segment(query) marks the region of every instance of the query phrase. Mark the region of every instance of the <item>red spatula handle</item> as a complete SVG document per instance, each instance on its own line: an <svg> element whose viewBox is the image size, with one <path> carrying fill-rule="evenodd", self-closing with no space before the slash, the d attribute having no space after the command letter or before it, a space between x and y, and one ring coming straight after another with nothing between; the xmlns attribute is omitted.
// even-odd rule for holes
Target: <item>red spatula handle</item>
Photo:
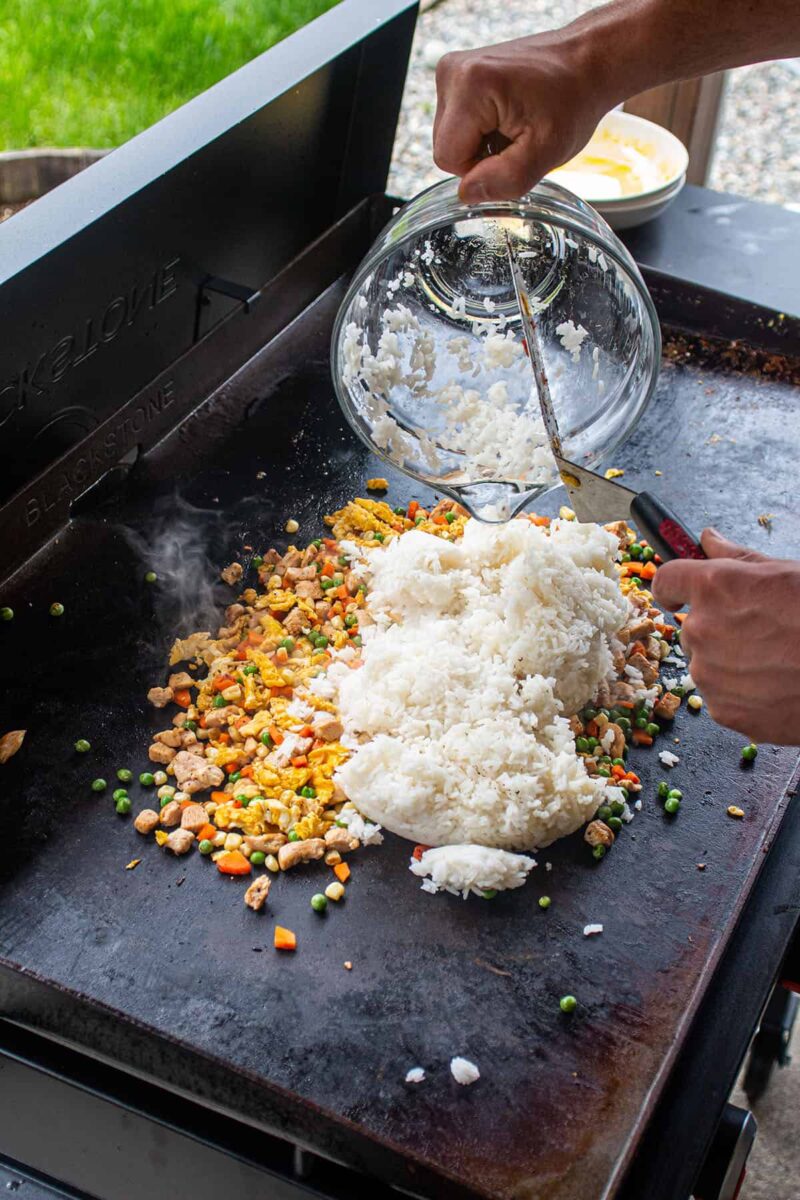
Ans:
<svg viewBox="0 0 800 1200"><path fill-rule="evenodd" d="M665 562L676 558L689 559L702 559L706 557L698 539L672 511L653 495L644 492L637 495L631 505L631 514L641 533Z"/></svg>

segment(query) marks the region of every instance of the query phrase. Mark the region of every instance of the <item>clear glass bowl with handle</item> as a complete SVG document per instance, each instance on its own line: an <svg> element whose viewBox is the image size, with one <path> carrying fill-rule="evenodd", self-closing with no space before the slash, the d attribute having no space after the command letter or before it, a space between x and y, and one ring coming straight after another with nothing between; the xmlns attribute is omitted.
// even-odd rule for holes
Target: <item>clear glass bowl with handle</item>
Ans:
<svg viewBox="0 0 800 1200"><path fill-rule="evenodd" d="M629 436L654 391L660 359L660 331L653 303L631 255L600 216L587 204L559 185L544 180L520 200L467 207L458 200L456 179L447 179L420 194L394 216L357 269L337 316L332 342L332 372L338 399L354 431L384 460L457 500L482 521L505 521L559 482L545 433L521 327L508 258L508 234L537 317L539 338L565 457L592 469Z"/></svg>

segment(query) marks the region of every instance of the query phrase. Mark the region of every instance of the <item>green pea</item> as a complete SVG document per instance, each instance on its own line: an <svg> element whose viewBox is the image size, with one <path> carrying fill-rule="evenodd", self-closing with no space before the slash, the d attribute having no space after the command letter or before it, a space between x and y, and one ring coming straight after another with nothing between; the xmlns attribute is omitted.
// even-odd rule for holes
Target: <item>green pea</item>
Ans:
<svg viewBox="0 0 800 1200"><path fill-rule="evenodd" d="M300 836L295 830L291 830L288 834L288 841L295 842L301 840Z"/></svg>
<svg viewBox="0 0 800 1200"><path fill-rule="evenodd" d="M657 790L657 794L658 798L663 800L668 798L670 790L669 784L663 781L658 783Z"/></svg>
<svg viewBox="0 0 800 1200"><path fill-rule="evenodd" d="M628 548L628 552L630 555L631 559L636 561L641 560L642 556L643 548L639 543L633 542Z"/></svg>
<svg viewBox="0 0 800 1200"><path fill-rule="evenodd" d="M125 783L130 782L133 778L133 772L125 768L121 768L116 771L116 775L119 781Z"/></svg>
<svg viewBox="0 0 800 1200"><path fill-rule="evenodd" d="M615 799L611 801L610 806L611 812L614 817L620 817L624 811L624 804L620 801Z"/></svg>
<svg viewBox="0 0 800 1200"><path fill-rule="evenodd" d="M344 623L346 628L351 628L355 627L358 623L358 619L356 615L351 613L344 617Z"/></svg>
<svg viewBox="0 0 800 1200"><path fill-rule="evenodd" d="M633 575L628 578L631 584L638 588L642 588L642 579L637 575Z"/></svg>
<svg viewBox="0 0 800 1200"><path fill-rule="evenodd" d="M597 758L597 762L604 765L610 765L612 761L609 755L602 755Z"/></svg>
<svg viewBox="0 0 800 1200"><path fill-rule="evenodd" d="M445 518L448 524L452 524L457 518L457 514L451 511L445 514Z"/></svg>
<svg viewBox="0 0 800 1200"><path fill-rule="evenodd" d="M681 685L677 685L670 688L670 692L680 698L684 698L685 690Z"/></svg>
<svg viewBox="0 0 800 1200"><path fill-rule="evenodd" d="M397 516L405 517L406 513L406 509L402 507L396 507L392 510Z"/></svg>
<svg viewBox="0 0 800 1200"><path fill-rule="evenodd" d="M215 848L214 842L208 839L204 839L200 841L198 848L200 854L206 856L212 854ZM251 862L252 860L252 854L251 856Z"/></svg>
<svg viewBox="0 0 800 1200"><path fill-rule="evenodd" d="M52 617L61 617L64 613L65 609L63 604L59 602L54 602L50 607L49 612Z"/></svg>
<svg viewBox="0 0 800 1200"><path fill-rule="evenodd" d="M642 730L646 730L649 723L645 716L641 716L636 718L635 723L636 727Z"/></svg>
<svg viewBox="0 0 800 1200"><path fill-rule="evenodd" d="M631 561L631 555L627 552L623 552L620 557L620 561L623 563L627 563Z"/></svg>
<svg viewBox="0 0 800 1200"><path fill-rule="evenodd" d="M273 744L272 739L270 735L267 731L263 731L260 736L260 740L262 744L266 746L271 748Z"/></svg>
<svg viewBox="0 0 800 1200"><path fill-rule="evenodd" d="M743 761L750 762L756 758L758 751L757 744L751 743L741 749L741 757Z"/></svg>
<svg viewBox="0 0 800 1200"><path fill-rule="evenodd" d="M168 795L159 798L159 808L162 809L172 802L174 798L174 794L172 795Z"/></svg>
<svg viewBox="0 0 800 1200"><path fill-rule="evenodd" d="M106 780L101 778L97 778L91 782L91 786L92 790L96 792L100 792L105 790L107 786Z"/></svg>
<svg viewBox="0 0 800 1200"><path fill-rule="evenodd" d="M316 647L319 649L325 649L329 643L329 639L324 635L319 635L316 640Z"/></svg>
<svg viewBox="0 0 800 1200"><path fill-rule="evenodd" d="M4 621L9 621L13 620L14 616L14 611L11 607L3 606L0 610L0 618Z"/></svg>
<svg viewBox="0 0 800 1200"><path fill-rule="evenodd" d="M121 799L126 798L128 794L126 789L122 788L116 788L112 793L112 798L115 802Z"/></svg>
<svg viewBox="0 0 800 1200"><path fill-rule="evenodd" d="M324 578L319 581L320 582L320 586L323 590L327 590L334 586L332 578Z"/></svg>
<svg viewBox="0 0 800 1200"><path fill-rule="evenodd" d="M349 560L347 556L341 555L337 559L338 566L345 567L349 565ZM399 510L395 509L395 512L399 515L405 511L401 509Z"/></svg>
<svg viewBox="0 0 800 1200"><path fill-rule="evenodd" d="M680 810L681 802L677 797L668 797L664 804L665 812L671 815L675 815Z"/></svg>
<svg viewBox="0 0 800 1200"><path fill-rule="evenodd" d="M148 787L153 786L155 782L154 775L149 772L142 772L139 776L139 783L143 786Z"/></svg>
<svg viewBox="0 0 800 1200"><path fill-rule="evenodd" d="M579 754L588 754L589 750L589 741L584 737L580 736L576 738L576 749Z"/></svg>
<svg viewBox="0 0 800 1200"><path fill-rule="evenodd" d="M592 736L587 739L590 752L596 748L599 743L597 738Z"/></svg>
<svg viewBox="0 0 800 1200"><path fill-rule="evenodd" d="M254 664L249 664L243 668L243 674L247 676L256 674L259 668Z"/></svg>
<svg viewBox="0 0 800 1200"><path fill-rule="evenodd" d="M78 739L74 744L74 749L79 753L86 753L91 750L91 746L87 739Z"/></svg>
<svg viewBox="0 0 800 1200"><path fill-rule="evenodd" d="M495 898L498 892L494 889L486 889L481 892L482 898L486 900L491 900Z"/></svg>
<svg viewBox="0 0 800 1200"><path fill-rule="evenodd" d="M672 798L680 800L682 799L682 793L680 789L676 788L671 788L668 793L668 798Z"/></svg>
<svg viewBox="0 0 800 1200"><path fill-rule="evenodd" d="M333 576L331 582L334 587L341 587L344 581L342 574L338 574Z"/></svg>
<svg viewBox="0 0 800 1200"><path fill-rule="evenodd" d="M250 856L250 863L254 866L262 866L266 860L266 853L262 851L253 851Z"/></svg>
<svg viewBox="0 0 800 1200"><path fill-rule="evenodd" d="M234 795L234 800L238 802L243 806L249 803L249 797L245 795Z"/></svg>
<svg viewBox="0 0 800 1200"><path fill-rule="evenodd" d="M186 720L183 726L184 730L194 732L197 728L197 723L193 720Z"/></svg>
<svg viewBox="0 0 800 1200"><path fill-rule="evenodd" d="M631 733L631 722L629 718L625 717L619 717L616 723L626 736Z"/></svg>
<svg viewBox="0 0 800 1200"><path fill-rule="evenodd" d="M564 995L559 1002L559 1006L562 1012L568 1014L573 1012L577 1007L577 999L572 995Z"/></svg>
<svg viewBox="0 0 800 1200"><path fill-rule="evenodd" d="M656 737L661 731L661 726L655 722L651 722L646 724L645 728L648 735L652 737Z"/></svg>
<svg viewBox="0 0 800 1200"><path fill-rule="evenodd" d="M318 913L323 913L326 911L328 903L326 896L320 892L312 896L310 902L313 910Z"/></svg>
<svg viewBox="0 0 800 1200"><path fill-rule="evenodd" d="M288 637L279 641L279 646L287 650L287 652L291 654L295 648L295 641L293 637Z"/></svg>
<svg viewBox="0 0 800 1200"><path fill-rule="evenodd" d="M213 704L213 708L219 708L226 707L227 702L221 694L214 697Z"/></svg>
<svg viewBox="0 0 800 1200"><path fill-rule="evenodd" d="M616 816L610 816L607 823L610 829L617 833L623 829L623 823L620 817Z"/></svg>
<svg viewBox="0 0 800 1200"><path fill-rule="evenodd" d="M115 807L116 811L119 815L126 815L130 813L132 805L130 799L127 797L123 797L116 801Z"/></svg>
<svg viewBox="0 0 800 1200"><path fill-rule="evenodd" d="M540 897L538 901L539 907L543 909L549 908L551 904L551 898L545 895Z"/></svg>
<svg viewBox="0 0 800 1200"><path fill-rule="evenodd" d="M625 768L625 763L624 759L620 758L614 758L612 761L612 765L614 765Z"/></svg>
<svg viewBox="0 0 800 1200"><path fill-rule="evenodd" d="M312 799L316 798L316 792L314 788L310 786L305 786L301 788L300 793L301 797L308 799Z"/></svg>
<svg viewBox="0 0 800 1200"><path fill-rule="evenodd" d="M229 782L234 784L240 780L241 776L241 772L237 771L232 773L229 777Z"/></svg>
<svg viewBox="0 0 800 1200"><path fill-rule="evenodd" d="M352 644L358 647L361 647L363 643L363 640L360 634L355 636L352 640Z"/></svg>
<svg viewBox="0 0 800 1200"><path fill-rule="evenodd" d="M147 572L144 576L144 581L149 584L155 583L157 580L157 574L152 570Z"/></svg>
<svg viewBox="0 0 800 1200"><path fill-rule="evenodd" d="M597 716L597 709L591 706L584 707L582 714L582 719L587 723L592 720Z"/></svg>
<svg viewBox="0 0 800 1200"><path fill-rule="evenodd" d="M420 515L419 515L415 517L415 525L420 525L426 518Z"/></svg>
<svg viewBox="0 0 800 1200"><path fill-rule="evenodd" d="M613 815L609 805L601 805L598 809L595 815L597 820L598 819L605 822Z"/></svg>
<svg viewBox="0 0 800 1200"><path fill-rule="evenodd" d="M374 535L374 540L375 540L381 543L385 541L385 535L377 531Z"/></svg>
<svg viewBox="0 0 800 1200"><path fill-rule="evenodd" d="M607 779L611 777L610 771L605 767L599 767L597 770L597 774L601 777Z"/></svg>
<svg viewBox="0 0 800 1200"><path fill-rule="evenodd" d="M598 861L604 857L606 853L606 848L603 844L598 844L592 848L592 855L594 859Z"/></svg>
<svg viewBox="0 0 800 1200"><path fill-rule="evenodd" d="M321 548L322 544L322 539L314 539L311 544L315 546L317 548Z"/></svg>
<svg viewBox="0 0 800 1200"><path fill-rule="evenodd" d="M642 559L646 562L653 561L655 557L655 550L650 546L646 546L642 548Z"/></svg>
<svg viewBox="0 0 800 1200"><path fill-rule="evenodd" d="M252 566L256 569L260 568L263 564L263 557L259 555L254 555L251 561Z"/></svg>

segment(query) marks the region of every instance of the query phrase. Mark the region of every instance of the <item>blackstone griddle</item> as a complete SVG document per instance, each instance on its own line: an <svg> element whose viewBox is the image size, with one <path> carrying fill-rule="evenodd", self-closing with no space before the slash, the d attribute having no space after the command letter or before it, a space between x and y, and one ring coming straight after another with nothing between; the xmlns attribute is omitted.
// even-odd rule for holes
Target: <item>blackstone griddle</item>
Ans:
<svg viewBox="0 0 800 1200"><path fill-rule="evenodd" d="M303 869L278 879L263 915L244 909L241 890L196 856L176 861L143 840L89 781L145 766L149 734L165 722L145 701L175 634L210 627L232 595L217 579L220 567L287 542L284 521L297 518L300 542L321 534L321 519L384 471L344 425L327 372L331 326L349 275L396 204L384 191L416 12L405 0L349 0L0 227L1 602L17 614L0 628L1 729L27 728L23 749L0 770L0 1176L27 1197L262 1196L488 1198L495 1200L714 1200L729 1162L709 1159L734 1077L791 942L800 909L800 813L796 796L797 750L762 746L753 767L740 765L742 738L684 710L659 744L681 756L669 778L686 797L678 820L665 819L654 788L665 772L652 751L633 754L645 806L602 864L592 861L579 834L543 851L528 887L487 902L425 895L407 869L409 845L393 838L354 857L346 902L321 920L308 906L325 869ZM774 309L703 286L704 254L719 271L711 209L725 199L689 188L666 218L632 237L665 330L665 357L657 396L620 460L629 486L663 491L697 529L708 523L773 553L800 556L796 469L800 453L800 322ZM797 253L798 217L735 203L740 238L770 227L777 290ZM456 1053L480 1065L480 1083L459 1088L447 1068ZM280 957L271 946L276 921L297 931L298 953ZM420 486L392 473L390 499L433 501ZM729 255L731 292L753 266ZM557 999L568 991L580 999L576 1014L562 1015ZM680 257L703 221L702 252ZM420 1064L428 1079L414 1088L403 1077ZM584 924L602 922L601 937L583 938ZM555 492L540 508L554 513L564 496ZM73 752L78 737L91 740L91 754ZM132 785L135 806L152 794Z"/></svg>

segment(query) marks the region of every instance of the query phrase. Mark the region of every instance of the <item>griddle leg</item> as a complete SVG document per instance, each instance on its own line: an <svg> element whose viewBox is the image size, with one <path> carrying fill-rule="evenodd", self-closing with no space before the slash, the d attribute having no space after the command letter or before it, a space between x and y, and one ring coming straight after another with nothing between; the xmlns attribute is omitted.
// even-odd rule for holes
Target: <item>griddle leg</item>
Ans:
<svg viewBox="0 0 800 1200"><path fill-rule="evenodd" d="M743 1085L746 1094L752 1106L766 1091L775 1065L786 1066L791 1061L788 1049L792 1031L800 1004L800 998L781 983L775 986L752 1044Z"/></svg>

